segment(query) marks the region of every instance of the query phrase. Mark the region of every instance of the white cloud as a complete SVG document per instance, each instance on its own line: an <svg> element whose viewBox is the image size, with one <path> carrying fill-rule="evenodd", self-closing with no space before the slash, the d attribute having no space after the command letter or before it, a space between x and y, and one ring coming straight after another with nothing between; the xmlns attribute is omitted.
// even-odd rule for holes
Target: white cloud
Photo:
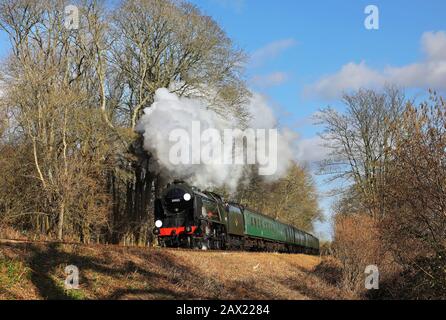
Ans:
<svg viewBox="0 0 446 320"><path fill-rule="evenodd" d="M338 73L331 75L324 76L316 83L306 87L304 90L304 94L308 96L316 95L325 98L334 98L339 96L343 91L352 90L356 90L363 87L375 87L383 85L384 80L383 76L378 72L370 68L363 61L358 64L352 62L344 65Z"/></svg>
<svg viewBox="0 0 446 320"><path fill-rule="evenodd" d="M422 39L422 43L423 49L430 61L431 60L446 60L446 32L441 31L437 32L427 32L423 34Z"/></svg>
<svg viewBox="0 0 446 320"><path fill-rule="evenodd" d="M287 73L283 72L275 72L265 75L257 75L251 78L251 83L256 86L266 88L280 85L284 83L289 79L289 75Z"/></svg>
<svg viewBox="0 0 446 320"><path fill-rule="evenodd" d="M407 65L398 67L394 66L389 66L381 70L376 70L371 68L363 61L358 64L351 62L341 67L340 71L334 74L324 76L315 83L308 86L304 89L304 95L318 96L329 99L336 98L340 96L344 91L356 90L360 88L375 88L384 86L386 84L393 84L404 87L413 88L429 88L438 90L442 90L446 89L446 34L443 30L436 32L425 32L420 40L425 57L422 61Z"/></svg>
<svg viewBox="0 0 446 320"><path fill-rule="evenodd" d="M285 50L296 45L297 41L295 39L289 38L288 39L284 39L272 42L261 48L252 53L251 58L251 62L253 66L259 66L266 62L266 61L276 57L280 54Z"/></svg>

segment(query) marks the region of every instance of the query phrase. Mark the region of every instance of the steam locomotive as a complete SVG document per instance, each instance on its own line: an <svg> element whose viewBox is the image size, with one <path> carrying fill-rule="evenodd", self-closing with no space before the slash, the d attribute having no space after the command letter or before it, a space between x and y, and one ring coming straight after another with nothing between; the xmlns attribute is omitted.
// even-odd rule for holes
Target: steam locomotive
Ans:
<svg viewBox="0 0 446 320"><path fill-rule="evenodd" d="M175 181L164 190L161 197L155 200L155 228L152 232L158 237L158 243L164 247L178 247L204 249L227 250L269 251L277 252L319 254L319 240L313 235L281 222L236 203L227 202L218 194L200 190L181 181Z"/></svg>

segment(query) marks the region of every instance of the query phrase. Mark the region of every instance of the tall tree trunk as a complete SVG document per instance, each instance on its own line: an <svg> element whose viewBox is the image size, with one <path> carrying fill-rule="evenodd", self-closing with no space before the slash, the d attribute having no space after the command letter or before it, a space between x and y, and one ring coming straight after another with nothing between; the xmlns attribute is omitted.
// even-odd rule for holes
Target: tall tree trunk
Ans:
<svg viewBox="0 0 446 320"><path fill-rule="evenodd" d="M63 228L64 222L65 208L65 204L62 200L62 202L59 214L57 232L57 236L58 240L62 241L63 239Z"/></svg>

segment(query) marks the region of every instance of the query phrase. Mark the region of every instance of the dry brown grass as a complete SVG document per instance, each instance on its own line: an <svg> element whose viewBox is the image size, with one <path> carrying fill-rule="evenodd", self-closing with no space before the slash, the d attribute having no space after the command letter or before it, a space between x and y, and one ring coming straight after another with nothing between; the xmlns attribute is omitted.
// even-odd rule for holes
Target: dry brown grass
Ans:
<svg viewBox="0 0 446 320"><path fill-rule="evenodd" d="M102 245L96 246L9 242L2 242L0 246L0 299L342 299L355 298L345 294L324 277L325 267L320 258L315 256L238 252L209 252L123 247ZM64 290L63 283L65 278L64 267L73 264L80 269L80 290Z"/></svg>

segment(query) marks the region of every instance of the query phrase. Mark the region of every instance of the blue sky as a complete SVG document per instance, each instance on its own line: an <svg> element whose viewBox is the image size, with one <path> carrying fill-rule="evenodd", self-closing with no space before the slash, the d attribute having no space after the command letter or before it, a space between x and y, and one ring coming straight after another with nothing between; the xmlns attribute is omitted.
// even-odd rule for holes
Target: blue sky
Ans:
<svg viewBox="0 0 446 320"><path fill-rule="evenodd" d="M427 87L446 91L446 1L442 0L388 0L384 1L340 0L307 1L285 0L191 0L201 9L216 20L238 47L250 54L251 58L247 66L247 80L253 91L266 95L274 107L281 125L294 129L300 136L297 159L311 163L320 160L324 153L316 133L322 129L312 124L311 117L319 108L330 105L342 110L339 98L342 92L361 87L379 87L386 83L395 83L408 89L408 93L416 95L426 92ZM365 7L372 4L379 8L379 30L368 30L364 27ZM322 177L315 177L321 197L321 206L329 218L332 199L323 196L329 188ZM330 221L316 225L316 232L326 238L330 237ZM0 31L0 56L4 58L8 51L7 36Z"/></svg>
<svg viewBox="0 0 446 320"><path fill-rule="evenodd" d="M318 146L317 132L322 129L312 124L311 117L320 108L329 105L342 110L339 98L342 92L361 87L379 88L385 83L394 83L407 89L410 95L424 94L429 86L441 90L446 90L446 0L421 1L417 0L406 1L400 0L373 1L349 0L300 1L292 0L269 1L263 0L193 0L205 13L213 17L234 41L237 45L253 56L247 67L247 78L252 89L268 96L275 109L281 125L293 128L300 136L300 150L297 157L310 162L319 160L325 151ZM368 15L363 12L368 5L376 5L379 10L379 30L369 30L365 28L364 21ZM332 187L325 184L323 177L315 177L321 197L321 207L329 218L331 202L335 199L323 196ZM331 228L329 219L324 223L316 225L316 232L326 238L330 238Z"/></svg>

